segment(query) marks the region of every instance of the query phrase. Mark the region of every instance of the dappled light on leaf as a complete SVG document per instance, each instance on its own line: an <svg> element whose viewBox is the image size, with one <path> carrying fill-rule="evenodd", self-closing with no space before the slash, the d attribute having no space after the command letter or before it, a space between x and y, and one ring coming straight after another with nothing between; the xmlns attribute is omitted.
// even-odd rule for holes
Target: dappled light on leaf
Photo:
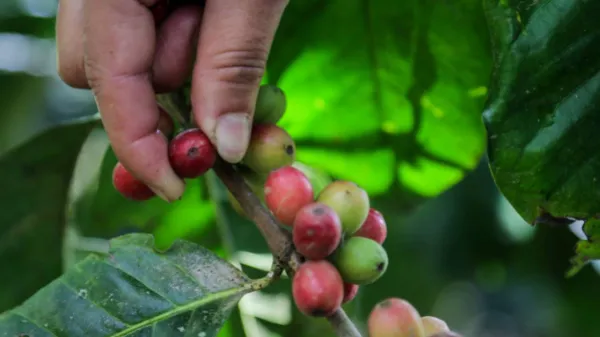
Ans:
<svg viewBox="0 0 600 337"><path fill-rule="evenodd" d="M419 201L415 196L432 197L451 187L476 166L484 150L484 131L480 117L485 91L472 92L477 88L485 88L489 75L488 34L477 27L484 22L479 1L448 2L432 1L406 2L368 2L355 0L320 3L316 1L290 3L275 41L268 67L269 79L278 83L288 95L288 110L280 123L298 141L298 157L312 166L325 170L337 178L354 179L374 197L391 190L402 191L396 197L406 204ZM355 152L384 153L365 161L377 169L360 168L353 158ZM410 174L394 175L398 166L411 168ZM424 160L427 165L413 165ZM315 154L320 146L322 154Z"/></svg>

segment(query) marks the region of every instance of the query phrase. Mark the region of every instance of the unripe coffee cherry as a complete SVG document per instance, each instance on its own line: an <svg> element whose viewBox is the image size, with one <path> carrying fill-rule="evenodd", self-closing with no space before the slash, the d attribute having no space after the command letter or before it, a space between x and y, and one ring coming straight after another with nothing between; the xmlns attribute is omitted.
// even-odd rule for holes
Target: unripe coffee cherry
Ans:
<svg viewBox="0 0 600 337"><path fill-rule="evenodd" d="M310 203L301 208L296 215L293 224L292 237L296 250L302 255L308 259L313 260L321 260L332 254L339 245L341 238L341 225L338 215L329 207L323 204L317 203Z"/></svg>
<svg viewBox="0 0 600 337"><path fill-rule="evenodd" d="M214 165L216 158L216 152L214 147L207 136L199 129L190 129L180 133L170 142L168 152L170 164L175 172L182 178L196 178L204 174Z"/></svg>
<svg viewBox="0 0 600 337"><path fill-rule="evenodd" d="M290 166L286 166L270 173L266 180L264 188L265 202L267 206L279 221L283 224L288 226L292 226L297 213L303 207L308 204L313 202L314 196L312 187L308 179L301 171Z"/></svg>
<svg viewBox="0 0 600 337"><path fill-rule="evenodd" d="M157 130L161 132L165 137L169 138L173 135L174 129L174 125L173 121L171 117L163 108L159 106L159 113L160 113L158 122L157 126Z"/></svg>
<svg viewBox="0 0 600 337"><path fill-rule="evenodd" d="M388 257L384 248L379 244L373 240L361 237L351 237L343 243L334 256L334 261L344 281L347 282L362 285L373 283L383 275L387 269L388 263Z"/></svg>
<svg viewBox="0 0 600 337"><path fill-rule="evenodd" d="M138 201L142 201L147 200L155 196L155 193L144 183L136 178L119 162L118 162L113 170L112 178L115 189L128 199Z"/></svg>
<svg viewBox="0 0 600 337"><path fill-rule="evenodd" d="M438 333L445 332L450 332L448 325L442 320L436 317L429 316L425 316L421 318L421 319L425 334L426 337L432 336Z"/></svg>
<svg viewBox="0 0 600 337"><path fill-rule="evenodd" d="M355 298L357 294L359 289L358 285L345 282L344 285L344 295L343 299L342 304L344 304L351 301Z"/></svg>
<svg viewBox="0 0 600 337"><path fill-rule="evenodd" d="M370 313L368 320L369 337L427 337L424 332L419 313L410 303L402 299L396 298L389 298L377 304Z"/></svg>
<svg viewBox="0 0 600 337"><path fill-rule="evenodd" d="M309 316L322 317L329 316L335 312L341 305L343 297L343 282L336 268L331 264L324 260L319 261L308 261L301 265L294 276L292 283L292 294L297 307L303 313Z"/></svg>
<svg viewBox="0 0 600 337"><path fill-rule="evenodd" d="M261 124L253 126L251 137L248 149L242 161L244 164L257 173L262 174L267 174L279 168L290 165L295 161L295 157L296 151L294 142L290 135L283 129L273 124Z"/></svg>
<svg viewBox="0 0 600 337"><path fill-rule="evenodd" d="M369 198L366 192L356 184L349 181L339 180L333 182L323 189L319 195L317 201L325 204L334 209L340 218L342 225L343 232L348 235L355 233L359 229L366 219L370 208Z"/></svg>
<svg viewBox="0 0 600 337"><path fill-rule="evenodd" d="M284 92L277 86L270 84L267 84L260 86L255 107L254 119L254 123L259 124L267 123L276 124L284 114L286 107L286 98Z"/></svg>
<svg viewBox="0 0 600 337"><path fill-rule="evenodd" d="M355 236L369 238L381 244L385 241L387 234L387 228L385 220L382 214L378 211L372 208L371 208L365 221L360 228L354 235Z"/></svg>

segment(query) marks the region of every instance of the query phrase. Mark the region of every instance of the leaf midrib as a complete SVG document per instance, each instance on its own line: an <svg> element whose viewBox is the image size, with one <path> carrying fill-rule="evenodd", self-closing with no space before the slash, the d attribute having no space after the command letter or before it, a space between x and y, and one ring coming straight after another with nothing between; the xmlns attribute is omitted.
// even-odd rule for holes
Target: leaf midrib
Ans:
<svg viewBox="0 0 600 337"><path fill-rule="evenodd" d="M232 297L246 292L252 288L252 283L239 288L233 288L204 296L204 297L181 306L177 306L173 309L165 312L147 320L139 322L117 333L110 336L111 337L122 337L157 323L176 316L185 312L194 310L203 305Z"/></svg>

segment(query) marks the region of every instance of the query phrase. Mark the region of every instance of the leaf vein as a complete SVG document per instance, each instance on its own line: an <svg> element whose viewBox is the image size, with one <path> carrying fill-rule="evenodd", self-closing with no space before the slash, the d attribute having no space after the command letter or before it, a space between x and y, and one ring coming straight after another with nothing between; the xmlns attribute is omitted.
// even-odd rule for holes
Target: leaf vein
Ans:
<svg viewBox="0 0 600 337"><path fill-rule="evenodd" d="M83 297L79 295L79 291L73 287L73 286L66 282L64 278L58 278L59 282L64 285L70 290L78 297L92 304L96 307L100 309L116 320L120 323L126 326L130 325L123 321L98 303L94 301L87 297Z"/></svg>
<svg viewBox="0 0 600 337"><path fill-rule="evenodd" d="M31 323L36 326L43 330L49 332L52 336L61 337L55 333L42 325L41 323L37 322L31 318L26 316L23 312L19 312L18 309L12 312L14 315L19 316L23 318Z"/></svg>

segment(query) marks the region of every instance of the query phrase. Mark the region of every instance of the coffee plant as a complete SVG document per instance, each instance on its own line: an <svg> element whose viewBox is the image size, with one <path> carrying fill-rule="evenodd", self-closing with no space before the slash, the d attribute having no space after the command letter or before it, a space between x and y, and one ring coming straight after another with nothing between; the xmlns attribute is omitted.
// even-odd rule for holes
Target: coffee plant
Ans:
<svg viewBox="0 0 600 337"><path fill-rule="evenodd" d="M120 163L110 147L98 113L52 121L19 142L0 148L0 200L4 206L0 227L0 337L248 336L431 337L470 337L473 330L453 326L452 321L433 313L401 286L414 278L412 291L438 281L428 266L413 263L409 268L398 247L410 244L399 238L401 220L426 201L442 195L472 173L485 152L489 170L499 191L525 222L568 234L578 223L584 227L572 254L559 257L571 263L560 270L565 282L576 282L584 266L600 258L597 238L600 232L600 153L594 130L600 123L600 35L600 2L580 0L512 1L328 1L308 0L289 3L270 54L266 75L258 90L249 147L238 164L226 163L191 117L190 84L155 97L161 116L155 130L169 139L168 156L171 167L187 183L183 198L167 204ZM295 315L287 324L271 324L251 333L242 310L244 301L270 295L266 305L276 307L276 294L287 294ZM167 18L174 5L166 1L152 9L157 26ZM451 256L453 250L440 244L437 254ZM429 254L433 247L412 246L420 254ZM586 335L570 328L566 336ZM530 336L564 336L539 332Z"/></svg>

